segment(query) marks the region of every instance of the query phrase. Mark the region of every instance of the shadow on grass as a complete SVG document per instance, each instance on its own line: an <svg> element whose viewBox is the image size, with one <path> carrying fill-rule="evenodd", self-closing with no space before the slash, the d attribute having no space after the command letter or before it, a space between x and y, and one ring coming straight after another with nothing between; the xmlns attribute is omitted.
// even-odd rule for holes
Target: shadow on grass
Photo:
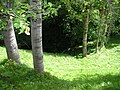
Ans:
<svg viewBox="0 0 120 90"><path fill-rule="evenodd" d="M118 34L116 35L112 35L110 38L106 47L107 49L111 49L118 46L119 44L120 46L120 35Z"/></svg>
<svg viewBox="0 0 120 90"><path fill-rule="evenodd" d="M20 64L20 65L13 62L7 61L6 62L0 65L0 90L120 90L120 74L116 75L111 75L109 74L104 76L100 75L81 75L80 78L77 78L73 80L72 81L59 79L59 78L52 75L48 72L45 72L41 74L34 72L33 69L30 68L23 64Z"/></svg>

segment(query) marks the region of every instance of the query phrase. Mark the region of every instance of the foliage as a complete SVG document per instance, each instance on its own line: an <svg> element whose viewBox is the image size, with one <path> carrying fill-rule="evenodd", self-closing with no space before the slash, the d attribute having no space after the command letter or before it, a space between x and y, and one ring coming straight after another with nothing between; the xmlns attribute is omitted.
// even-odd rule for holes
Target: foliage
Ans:
<svg viewBox="0 0 120 90"><path fill-rule="evenodd" d="M49 17L53 17L58 15L58 11L61 7L61 5L56 6L56 5L51 2L50 2L46 0L44 0L43 5L43 7L42 12L44 16L43 15L43 19L45 19Z"/></svg>
<svg viewBox="0 0 120 90"><path fill-rule="evenodd" d="M119 7L120 5L119 0L112 1L110 0L97 0L99 1L91 0L44 0L43 3L43 7L42 11L40 10L41 13L43 13L43 40L44 50L46 51L59 52L69 51L75 52L77 47L81 53L81 48L78 47L81 47L82 45L82 35L84 28L83 24L83 20L84 16L88 13L85 12L86 8L89 8L90 12L89 11L90 18L89 22L88 41L88 45L90 42L94 42L93 43L90 47L88 46L88 48L95 48L97 40L98 40L98 32L101 31L101 34L99 38L99 47L100 45L100 44L103 40L106 44L108 39L109 38L107 38L112 31L112 33L116 32L118 33L120 25L120 14ZM4 12L4 14L7 14L8 13L14 17L14 26L17 31L18 34L24 32L28 35L31 33L29 33L30 29L30 17L35 17L34 13L30 14L31 13L30 10L32 7L33 6L29 6L29 0L21 0L18 2L17 0L13 0L14 1L14 7L9 9L4 9L5 7L4 3L0 3L0 11ZM27 47L23 47L26 48L29 46L31 47L30 42L26 43L28 42L24 41L24 35L19 38L19 34L18 37L20 42L20 44L24 42L25 42ZM0 30L4 29L4 27L6 27L6 24L2 22L6 20L0 19ZM101 11L107 12L105 14L101 16ZM105 27L107 24L107 30L104 36ZM108 5L108 2L107 1L111 1ZM31 37L29 36L26 37L28 37L27 39ZM9 1L13 1L11 0L9 0ZM22 47L22 46L23 45L19 46Z"/></svg>
<svg viewBox="0 0 120 90"><path fill-rule="evenodd" d="M25 29L27 35L30 30L29 26L29 22L27 21L28 15L28 11L27 13L29 6L27 3L27 2L22 1L22 0L18 2L19 1L13 0L3 2L2 0L1 0L1 4L0 2L1 7L0 8L0 12L1 16L0 21L1 24L0 29L3 30L7 29L6 24L7 26L7 18L8 16L13 17L14 17L14 27L20 30L20 33L24 31Z"/></svg>
<svg viewBox="0 0 120 90"><path fill-rule="evenodd" d="M64 37L70 39L68 43L67 41L68 47L67 48L68 50L72 50L72 49L77 47L78 49L82 44L82 39L83 27L84 29L83 23L84 17L87 13L85 12L86 8L89 8L90 12L89 11L90 17L89 25L88 38L88 45L90 41L91 42L94 42L92 46L95 48L96 43L98 39L98 32L100 31L101 33L99 37L99 45L100 47L100 43L105 42L103 43L107 43L109 36L110 33L116 31L118 32L119 31L115 29L119 29L119 21L118 23L119 18L117 17L116 19L116 14L114 13L115 12L119 15L118 13L119 9L115 9L115 6L119 7L118 0L114 1L112 1L108 4L109 3L105 0L97 0L99 1L91 0L71 0L52 0L51 2L55 5L53 6L57 5L55 6L61 5L61 7L58 11L58 16L50 17L46 18L44 21L45 26L43 26L47 32L48 30L53 33L54 35L47 34L45 31L42 32L46 33L45 41L46 40L50 38L54 38L53 40L54 42L57 41L55 36L55 33L53 31L53 30L59 33L59 30L64 33ZM56 46L52 45L53 42L51 41L50 43L49 40L47 46L44 47L49 47L49 45L55 47L59 46L58 48L60 48L60 46L58 45L56 44ZM103 16L102 14L102 11L105 12ZM59 40L57 43L60 43ZM47 0L49 1L51 0ZM114 11L113 13L113 9ZM117 28L116 26L117 24ZM60 33L59 35L61 35ZM112 7L112 10L111 9ZM51 37L52 36L54 37ZM46 38L47 37L49 38Z"/></svg>

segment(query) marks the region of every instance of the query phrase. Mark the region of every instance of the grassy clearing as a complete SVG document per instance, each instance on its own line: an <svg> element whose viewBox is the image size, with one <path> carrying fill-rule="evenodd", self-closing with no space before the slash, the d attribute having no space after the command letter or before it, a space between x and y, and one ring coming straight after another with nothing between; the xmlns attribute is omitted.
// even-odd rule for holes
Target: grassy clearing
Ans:
<svg viewBox="0 0 120 90"><path fill-rule="evenodd" d="M0 47L0 52L1 50L0 57L0 90L120 90L120 43L120 36L115 38L117 39L110 39L112 40L107 47L102 49L102 51L96 54L92 55L93 54L90 55L86 58L81 58L77 59L74 57L64 54L58 54L44 53L44 59L45 71L43 74L39 74L33 71L33 68L31 51L24 50L20 50L19 49L23 65L19 65L13 62L9 61L5 61L6 57L5 47Z"/></svg>

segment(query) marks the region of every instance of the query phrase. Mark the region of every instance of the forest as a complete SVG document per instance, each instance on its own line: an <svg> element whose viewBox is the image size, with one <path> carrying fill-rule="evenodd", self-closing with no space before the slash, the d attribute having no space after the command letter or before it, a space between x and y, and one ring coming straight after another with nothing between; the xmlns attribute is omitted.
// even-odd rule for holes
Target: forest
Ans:
<svg viewBox="0 0 120 90"><path fill-rule="evenodd" d="M0 0L0 62L0 90L120 90L120 0Z"/></svg>

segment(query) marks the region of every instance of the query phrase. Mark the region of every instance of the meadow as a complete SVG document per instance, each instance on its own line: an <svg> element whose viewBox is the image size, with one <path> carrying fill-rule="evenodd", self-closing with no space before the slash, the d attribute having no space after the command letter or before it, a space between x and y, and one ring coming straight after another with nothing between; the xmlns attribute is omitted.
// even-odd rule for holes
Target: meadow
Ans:
<svg viewBox="0 0 120 90"><path fill-rule="evenodd" d="M6 51L4 47L0 47L0 90L120 90L120 36L116 36L116 37L111 38L107 46L107 47L104 48L99 52L95 54L91 53L85 58L77 58L73 56L67 54L55 53L48 53L44 52L44 66L45 70L44 73L40 74L36 72L33 70L33 66L32 55L30 50L22 50L24 49L19 50L22 62L22 64L18 64L10 60L6 60Z"/></svg>

